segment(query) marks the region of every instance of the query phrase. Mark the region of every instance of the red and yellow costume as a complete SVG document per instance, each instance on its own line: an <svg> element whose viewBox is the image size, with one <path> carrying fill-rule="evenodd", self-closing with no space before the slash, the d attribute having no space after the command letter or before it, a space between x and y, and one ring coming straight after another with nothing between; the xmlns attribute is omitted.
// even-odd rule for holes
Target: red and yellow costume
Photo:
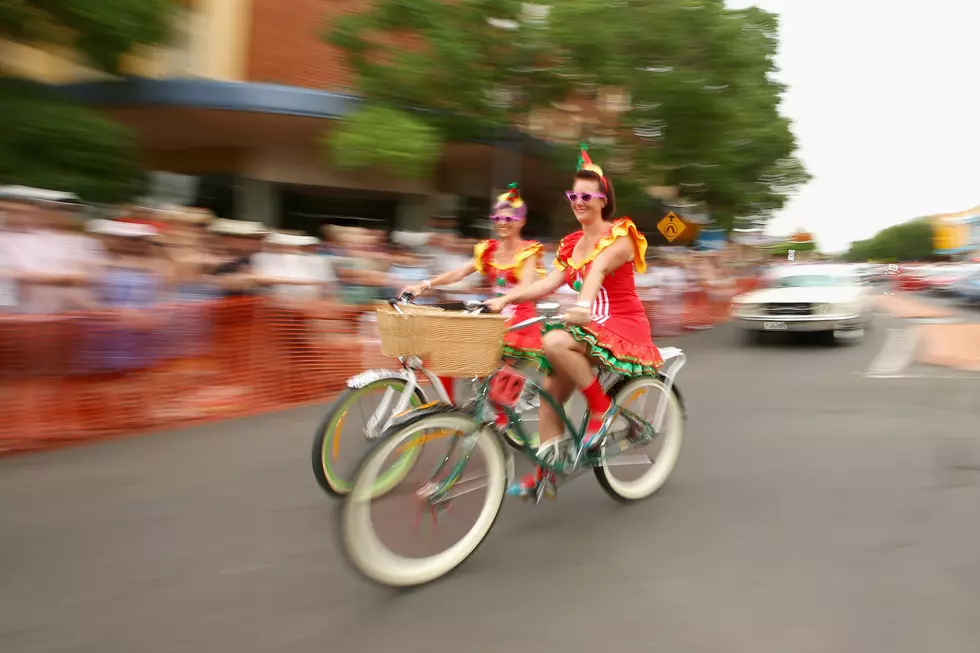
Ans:
<svg viewBox="0 0 980 653"><path fill-rule="evenodd" d="M572 252L584 233L579 231L564 237L557 248L555 263L557 268L565 271L568 285L575 291L579 291L591 265L601 252L622 237L632 240L635 251L634 259L606 276L592 307L592 321L586 328L557 323L547 324L543 330L560 329L567 331L578 341L586 345L586 353L611 369L628 376L652 375L663 363L660 353L652 341L650 324L635 288L634 272L643 273L646 269L645 256L647 241L629 218L622 218L615 221L609 234L599 240L591 252L581 261L572 261Z"/></svg>
<svg viewBox="0 0 980 653"><path fill-rule="evenodd" d="M498 297L512 291L522 280L523 269L527 259L534 259L539 272L543 246L539 242L528 241L514 254L510 263L505 264L494 262L494 256L500 244L498 240L484 240L474 247L474 265L478 273L485 274ZM540 327L529 328L507 333L505 337L504 357L513 361L524 360L533 362L542 370L550 369L542 352ZM537 316L534 301L508 305L501 314L509 318L508 324L515 324Z"/></svg>

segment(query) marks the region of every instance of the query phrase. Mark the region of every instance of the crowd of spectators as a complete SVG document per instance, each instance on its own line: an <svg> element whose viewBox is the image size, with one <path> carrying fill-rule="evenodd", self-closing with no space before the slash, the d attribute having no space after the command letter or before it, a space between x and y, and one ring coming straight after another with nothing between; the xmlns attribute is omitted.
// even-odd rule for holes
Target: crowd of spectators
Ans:
<svg viewBox="0 0 980 653"><path fill-rule="evenodd" d="M206 335L207 327L192 311L173 311L174 305L260 293L275 301L293 305L316 302L321 313L335 307L370 305L394 296L400 288L460 266L471 256L477 239L460 237L444 220L425 234L402 234L367 228L324 225L318 237L305 233L271 231L261 224L216 218L206 211L186 208L156 209L133 207L111 219L85 219L80 206L15 198L0 200L0 314L27 316L84 314L95 325L88 330L88 351L102 367L141 365L167 345L158 341L164 323L170 340L178 328L183 347L195 348ZM707 327L714 323L707 315L691 318L691 312L726 303L735 292L735 279L741 272L730 252L697 252L683 247L648 252L649 271L637 279L641 298L648 302L655 335L674 335L683 328ZM428 296L426 301L456 301L486 297L490 290L478 274ZM558 301L574 303L574 293L566 287L558 292ZM550 268L555 244L547 242L543 265Z"/></svg>

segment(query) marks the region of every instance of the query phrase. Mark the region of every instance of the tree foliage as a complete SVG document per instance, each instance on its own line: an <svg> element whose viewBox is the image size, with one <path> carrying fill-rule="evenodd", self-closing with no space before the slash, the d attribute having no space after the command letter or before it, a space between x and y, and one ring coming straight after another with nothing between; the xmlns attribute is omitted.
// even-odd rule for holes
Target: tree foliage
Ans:
<svg viewBox="0 0 980 653"><path fill-rule="evenodd" d="M378 167L386 169L395 175L404 178L423 178L429 175L440 154L442 145L438 130L416 116L383 106L368 106L349 119L344 121L322 140L331 161L342 168L351 169Z"/></svg>
<svg viewBox="0 0 980 653"><path fill-rule="evenodd" d="M127 128L104 117L86 107L65 101L48 88L22 80L0 80L0 97L3 103L4 124L0 134L0 182L72 192L86 200L98 203L112 203L129 200L143 191L145 178L137 163L137 154L133 136Z"/></svg>
<svg viewBox="0 0 980 653"><path fill-rule="evenodd" d="M722 225L730 227L736 217L766 220L808 176L795 154L796 142L788 120L778 112L782 85L774 80L778 26L775 16L755 8L737 11L725 9L723 0L661 0L641 3L624 1L599 5L590 0L565 0L553 4L546 21L535 21L521 15L523 3L510 0L377 0L366 13L349 15L335 23L328 38L343 50L356 74L358 91L371 100L409 109L424 109L423 117L450 141L481 136L489 128L518 124L532 109L575 96L589 96L602 86L624 87L631 99L630 109L621 117L612 136L593 146L597 162L625 156L632 163L626 176L640 185L679 185L685 196L703 203Z"/></svg>
<svg viewBox="0 0 980 653"><path fill-rule="evenodd" d="M864 262L869 260L882 261L915 261L928 260L934 257L933 238L933 228L927 219L920 218L912 221L886 228L869 239L853 242L846 256L847 261Z"/></svg>
<svg viewBox="0 0 980 653"><path fill-rule="evenodd" d="M115 202L130 199L143 189L144 177L137 163L134 137L126 128L107 119L95 111L66 100L39 84L11 77L0 64L0 112L3 128L0 132L0 177L6 183L15 183L73 192L84 199L99 202ZM68 48L91 67L112 74L119 74L121 57L138 44L155 45L166 41L174 7L170 0L0 0L0 38L42 47L53 46Z"/></svg>
<svg viewBox="0 0 980 653"><path fill-rule="evenodd" d="M137 44L154 45L164 43L168 38L174 4L172 0L0 0L0 36L9 39L68 47L94 68L113 74L118 73L121 57Z"/></svg>

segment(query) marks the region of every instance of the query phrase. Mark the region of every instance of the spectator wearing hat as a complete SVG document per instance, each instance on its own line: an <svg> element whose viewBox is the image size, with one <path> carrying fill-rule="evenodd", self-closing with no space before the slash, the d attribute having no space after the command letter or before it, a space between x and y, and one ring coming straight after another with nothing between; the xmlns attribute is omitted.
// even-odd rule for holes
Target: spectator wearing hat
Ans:
<svg viewBox="0 0 980 653"><path fill-rule="evenodd" d="M315 249L319 244L319 240L311 236L279 233L273 233L266 238L266 248L253 257L253 271L258 285L267 287L272 295L285 299L315 299L331 295L337 278L328 259L317 254Z"/></svg>
<svg viewBox="0 0 980 653"><path fill-rule="evenodd" d="M216 219L210 225L209 232L216 237L216 252L220 262L212 268L212 273L223 290L225 296L240 296L250 294L255 291L255 280L252 268L252 257L261 250L264 239L268 232L262 223L223 219Z"/></svg>
<svg viewBox="0 0 980 653"><path fill-rule="evenodd" d="M103 253L98 243L77 232L66 205L23 197L0 199L0 213L5 217L0 247L0 309L10 312L30 314L50 314L82 309L88 302L88 286L102 261Z"/></svg>
<svg viewBox="0 0 980 653"><path fill-rule="evenodd" d="M159 309L166 298L173 281L173 267L153 245L153 240L159 233L156 228L145 224L108 220L94 220L87 225L88 230L101 238L107 252L105 264L94 286L94 308L99 311L87 319L81 351L83 369L90 372L103 373L121 373L148 368L160 358L164 315Z"/></svg>

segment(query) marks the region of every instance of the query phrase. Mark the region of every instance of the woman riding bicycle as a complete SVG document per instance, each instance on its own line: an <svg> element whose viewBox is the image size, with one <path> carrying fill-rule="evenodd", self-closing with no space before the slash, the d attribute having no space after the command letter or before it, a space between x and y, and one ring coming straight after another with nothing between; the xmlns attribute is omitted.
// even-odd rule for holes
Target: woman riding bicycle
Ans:
<svg viewBox="0 0 980 653"><path fill-rule="evenodd" d="M484 240L475 246L473 259L464 265L416 285L405 288L402 293L422 294L427 290L456 283L477 272L486 275L500 298L510 292L521 291L539 278L538 271L541 262L542 244L521 239L521 231L525 223L527 207L520 195L516 183L512 183L509 191L498 196L491 219L498 239ZM529 361L542 370L548 370L548 364L542 351L540 330L526 329L508 333L505 338L504 359L512 362ZM535 316L534 302L511 302L502 313L510 318L509 323L514 324ZM452 379L442 379L451 399Z"/></svg>
<svg viewBox="0 0 980 653"><path fill-rule="evenodd" d="M583 144L573 188L565 194L582 229L564 237L557 248L554 270L544 278L532 284L514 289L486 303L493 312L501 312L512 303L527 305L554 292L565 282L578 293L578 302L564 314L564 323L549 324L544 328L543 351L552 369L544 383L544 390L563 404L576 387L584 394L591 415L582 445L591 449L600 443L618 410L602 387L593 371L593 364L628 376L653 375L663 363L660 353L652 341L650 325L634 285L634 272L644 273L646 241L629 218L614 219L615 201L613 186L600 167L593 164ZM565 430L560 418L546 402L541 402L539 417L540 449L558 444ZM510 494L525 496L534 494L545 473L540 467L509 489Z"/></svg>

